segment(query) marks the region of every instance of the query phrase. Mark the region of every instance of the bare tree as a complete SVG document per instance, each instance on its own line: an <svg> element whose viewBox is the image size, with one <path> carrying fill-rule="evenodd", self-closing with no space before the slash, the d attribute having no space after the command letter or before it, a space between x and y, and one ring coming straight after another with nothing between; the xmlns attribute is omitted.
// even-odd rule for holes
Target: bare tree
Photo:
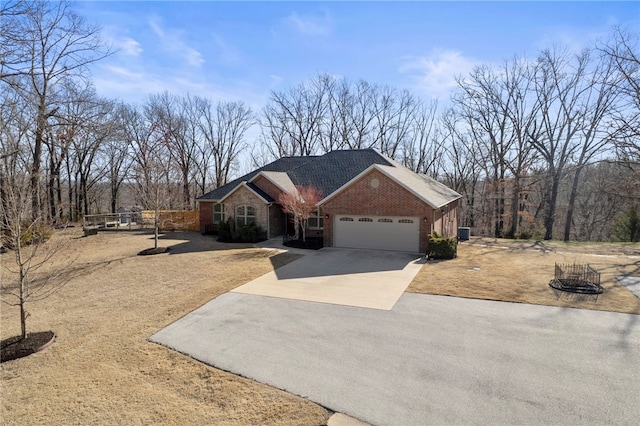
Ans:
<svg viewBox="0 0 640 426"><path fill-rule="evenodd" d="M202 135L207 142L213 159L214 175L214 186L219 187L228 182L232 169L240 154L247 146L245 139L246 133L254 123L254 117L251 109L242 102L219 102L214 106L209 100L200 98L197 102L198 108L200 128Z"/></svg>
<svg viewBox="0 0 640 426"><path fill-rule="evenodd" d="M150 96L145 106L145 114L149 117L154 117L155 131L162 133L162 139L167 146L170 157L181 179L182 187L182 208L189 209L191 205L191 185L192 169L194 165L197 146L188 136L188 119L184 108L188 101L165 92L164 93Z"/></svg>
<svg viewBox="0 0 640 426"><path fill-rule="evenodd" d="M410 136L412 128L413 120L417 105L417 101L407 90L399 91L388 86L378 87L374 94L372 106L372 113L374 117L372 125L372 139L369 146L375 148L380 152L392 158L396 158L399 149L407 140Z"/></svg>
<svg viewBox="0 0 640 426"><path fill-rule="evenodd" d="M563 239L568 242L571 236L574 208L583 169L610 144L607 135L609 131L609 127L618 99L619 92L609 88L619 85L619 78L614 64L607 55L601 55L591 69L583 82L585 86L579 108L582 113L580 117L581 123L576 142L578 146L573 175L565 222Z"/></svg>
<svg viewBox="0 0 640 426"><path fill-rule="evenodd" d="M142 141L143 159L134 170L136 172L134 177L137 182L136 189L137 197L144 209L153 210L154 249L158 249L159 230L163 224L161 222L161 210L165 209L171 205L171 194L169 186L166 182L169 173L167 160L169 156L165 132L161 130L157 131L152 129L151 135ZM144 163L144 167L139 165Z"/></svg>
<svg viewBox="0 0 640 426"><path fill-rule="evenodd" d="M619 159L631 167L638 168L640 164L640 82L638 75L640 68L639 37L637 33L628 32L619 27L615 27L612 36L608 42L598 47L600 51L610 58L620 77L610 89L619 92L621 96L620 103L616 106L614 120L611 127L612 131L610 137L617 149Z"/></svg>
<svg viewBox="0 0 640 426"><path fill-rule="evenodd" d="M430 103L420 103L415 112L412 118L413 122L411 126L411 135L405 139L402 148L402 161L403 165L417 173L426 174L436 178L441 170L443 149L442 138L438 138L437 102L433 101Z"/></svg>
<svg viewBox="0 0 640 426"><path fill-rule="evenodd" d="M133 163L131 148L132 143L127 134L127 125L125 121L128 117L129 110L123 103L116 107L114 114L115 123L112 136L106 142L102 151L103 154L106 158L106 172L109 184L110 194L110 212L116 214L120 190L122 185L129 176L129 171Z"/></svg>
<svg viewBox="0 0 640 426"><path fill-rule="evenodd" d="M28 172L28 157L25 152L24 134L18 131L6 139L7 133L3 135L3 153L0 168L0 184L2 191L0 234L3 246L11 250L15 262L13 268L10 262L2 262L2 267L18 277L15 281L4 275L0 283L1 302L10 306L18 306L20 310L21 339L27 338L27 314L26 303L43 299L59 288L61 284L52 282L56 275L51 273L39 274L40 269L46 266L54 255L61 251L62 245L57 242L47 241L53 232L48 221L39 215L34 219L31 210L32 197L30 179ZM11 123L15 130L21 123Z"/></svg>
<svg viewBox="0 0 640 426"><path fill-rule="evenodd" d="M42 204L40 187L41 173L41 163L44 141L50 118L57 112L56 91L58 86L71 79L87 79L87 66L111 54L101 40L98 27L89 25L72 10L70 1L63 0L58 2L48 2L32 1L26 2L25 12L4 17L3 24L15 30L12 34L19 34L19 40L13 40L11 51L2 53L3 59L2 82L8 81L13 76L12 87L20 93L25 99L32 100L36 111L35 126L30 173L32 193L32 213L35 220L42 212Z"/></svg>
<svg viewBox="0 0 640 426"><path fill-rule="evenodd" d="M584 123L585 111L581 106L581 101L589 85L583 83L588 80L589 52L585 51L575 56L557 49L551 50L547 49L541 52L536 65L534 80L536 94L540 109L539 116L540 122L535 124L531 131L531 142L540 155L546 166L547 178L545 192L545 210L544 214L545 240L552 239L555 220L559 186L562 178L568 173L567 167L579 148L575 142Z"/></svg>
<svg viewBox="0 0 640 426"><path fill-rule="evenodd" d="M476 211L478 199L482 197L478 193L478 187L481 169L478 165L476 156L473 150L473 135L466 124L465 118L453 107L444 112L441 119L442 129L438 135L442 139L443 151L443 168L444 182L453 189L463 195L462 214L462 223L473 228L478 225Z"/></svg>
<svg viewBox="0 0 640 426"><path fill-rule="evenodd" d="M124 138L130 142L133 159L131 168L134 184L134 191L139 199L145 200L153 197L148 191L152 190L152 179L151 172L154 165L153 152L153 125L142 113L132 106L123 105L121 113L123 117L121 123L123 127Z"/></svg>
<svg viewBox="0 0 640 426"><path fill-rule="evenodd" d="M306 230L308 221L313 212L317 209L317 204L323 197L320 191L313 186L296 186L296 193L283 192L278 196L278 202L282 207L284 213L292 215L296 229L296 235L298 235L298 228L302 229L302 234L303 242L306 242Z"/></svg>
<svg viewBox="0 0 640 426"><path fill-rule="evenodd" d="M286 156L311 155L316 153L320 145L323 135L323 125L326 120L328 105L328 96L327 83L330 79L321 77L306 84L301 84L287 91L277 92L273 91L269 102L263 109L261 121L263 143L269 148L273 157L278 158Z"/></svg>

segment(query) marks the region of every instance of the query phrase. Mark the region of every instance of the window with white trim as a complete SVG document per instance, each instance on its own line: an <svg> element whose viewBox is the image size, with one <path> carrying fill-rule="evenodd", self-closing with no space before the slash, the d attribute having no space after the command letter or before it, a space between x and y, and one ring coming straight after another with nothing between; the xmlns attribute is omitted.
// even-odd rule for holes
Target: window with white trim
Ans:
<svg viewBox="0 0 640 426"><path fill-rule="evenodd" d="M308 225L307 225L309 229L323 229L324 227L323 221L324 221L322 209L318 208L311 213L311 215L308 220Z"/></svg>
<svg viewBox="0 0 640 426"><path fill-rule="evenodd" d="M219 223L224 222L225 218L224 213L224 204L220 203L217 203L213 205L213 223Z"/></svg>
<svg viewBox="0 0 640 426"><path fill-rule="evenodd" d="M254 207L250 205L241 205L236 207L235 212L235 218L237 226L245 226L256 222L256 211Z"/></svg>

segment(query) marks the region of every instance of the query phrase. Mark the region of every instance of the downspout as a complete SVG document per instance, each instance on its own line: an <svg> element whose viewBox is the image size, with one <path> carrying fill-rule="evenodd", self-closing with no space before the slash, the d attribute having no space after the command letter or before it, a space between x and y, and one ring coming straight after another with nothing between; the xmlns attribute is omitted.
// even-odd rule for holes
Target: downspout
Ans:
<svg viewBox="0 0 640 426"><path fill-rule="evenodd" d="M432 209L432 220L429 234L431 234L435 229L435 215L436 209Z"/></svg>
<svg viewBox="0 0 640 426"><path fill-rule="evenodd" d="M273 203L268 203L267 206L267 239L269 239L271 238L270 233L270 210Z"/></svg>

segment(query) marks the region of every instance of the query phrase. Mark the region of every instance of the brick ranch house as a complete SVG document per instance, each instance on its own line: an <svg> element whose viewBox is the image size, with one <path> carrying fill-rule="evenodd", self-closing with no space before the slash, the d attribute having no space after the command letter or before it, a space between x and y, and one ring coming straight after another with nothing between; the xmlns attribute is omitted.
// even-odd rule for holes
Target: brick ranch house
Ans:
<svg viewBox="0 0 640 426"><path fill-rule="evenodd" d="M277 204L278 195L284 191L294 193L297 186L316 186L324 198L317 204L317 208L308 225L310 235L317 234L323 237L324 247L361 248L425 253L429 235L433 230L444 236L455 236L457 231L457 206L461 195L426 175L417 174L373 149L358 150L336 150L320 156L285 157L253 171L198 198L200 213L200 232L215 232L220 222L232 217L239 226L254 222L266 230L267 238L282 235L286 219L281 206Z"/></svg>

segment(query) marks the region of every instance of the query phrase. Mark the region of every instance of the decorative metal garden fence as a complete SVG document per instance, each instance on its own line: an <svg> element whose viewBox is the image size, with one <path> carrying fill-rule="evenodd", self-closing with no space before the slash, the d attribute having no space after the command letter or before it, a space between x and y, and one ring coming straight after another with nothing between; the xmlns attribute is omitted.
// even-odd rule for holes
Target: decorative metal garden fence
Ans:
<svg viewBox="0 0 640 426"><path fill-rule="evenodd" d="M554 288L563 291L586 294L600 294L604 291L601 285L601 274L587 264L561 264L555 263L555 269L554 278L549 285Z"/></svg>

